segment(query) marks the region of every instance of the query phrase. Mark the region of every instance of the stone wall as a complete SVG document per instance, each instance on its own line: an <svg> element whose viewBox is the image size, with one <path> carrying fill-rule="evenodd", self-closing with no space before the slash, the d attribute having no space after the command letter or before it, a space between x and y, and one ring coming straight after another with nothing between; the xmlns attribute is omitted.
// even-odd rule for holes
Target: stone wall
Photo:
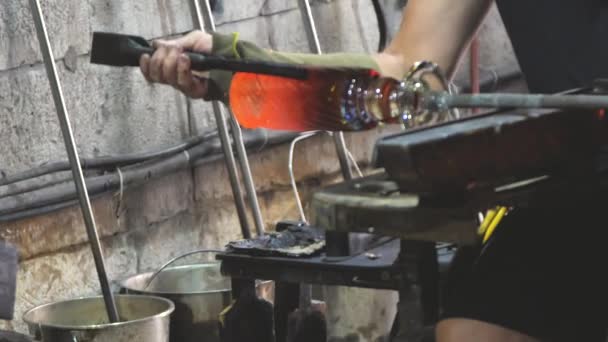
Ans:
<svg viewBox="0 0 608 342"><path fill-rule="evenodd" d="M118 69L88 64L92 31L114 31L153 38L173 36L193 28L190 9L185 0L128 1L124 0L47 0L43 6L80 154L89 157L155 150L172 145L215 125L209 104L187 99L169 87L147 84L136 69ZM219 160L166 176L125 192L119 217L115 215L118 196L110 193L94 200L94 206L110 278L117 280L136 273L153 269L172 257L193 249L222 247L228 240L239 238L239 228L223 162ZM47 162L66 158L59 128L27 1L5 1L0 10L0 174L15 174ZM79 209L72 207L51 214L0 224L0 237L17 245L21 253L15 321L0 323L1 328L25 330L20 318L24 311L42 303L98 293L99 288ZM308 46L296 0L220 0L215 14L219 30L224 32L239 31L242 38L273 49L308 52ZM370 2L363 0L315 1L313 6L324 51L373 51L377 45L376 21ZM289 184L287 168L288 146L278 146L253 154L251 162L267 229L271 229L275 220L296 218L297 210ZM321 136L303 142L297 146L295 168L305 201L316 187L339 180L338 165L331 137ZM505 38L499 18L495 14L486 26L482 59L496 67L514 68L513 58L503 59ZM369 161L374 138L384 133L380 130L368 133L348 134L346 142L363 167ZM392 3L397 1L386 1L388 11ZM389 13L395 23L395 10Z"/></svg>

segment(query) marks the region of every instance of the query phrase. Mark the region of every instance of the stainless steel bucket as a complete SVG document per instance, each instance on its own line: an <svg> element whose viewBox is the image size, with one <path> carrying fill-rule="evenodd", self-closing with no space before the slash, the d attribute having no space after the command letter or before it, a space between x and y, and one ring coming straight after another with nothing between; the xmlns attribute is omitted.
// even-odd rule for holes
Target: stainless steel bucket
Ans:
<svg viewBox="0 0 608 342"><path fill-rule="evenodd" d="M219 323L218 318L220 314L231 302L231 286L230 279L221 275L219 262L215 262L164 268L150 283L153 272L136 275L125 280L120 283L124 292L131 294L144 294L164 297L174 302L176 310L171 319L171 342L219 342Z"/></svg>
<svg viewBox="0 0 608 342"><path fill-rule="evenodd" d="M0 329L0 342L32 342L32 339L28 336L13 332L9 331L1 331Z"/></svg>
<svg viewBox="0 0 608 342"><path fill-rule="evenodd" d="M115 298L121 322L109 324L104 302L102 297L81 298L48 304L37 307L25 313L23 319L27 324L33 339L44 342L169 342L169 324L171 314L174 310L174 304L167 299L149 296L117 295Z"/></svg>

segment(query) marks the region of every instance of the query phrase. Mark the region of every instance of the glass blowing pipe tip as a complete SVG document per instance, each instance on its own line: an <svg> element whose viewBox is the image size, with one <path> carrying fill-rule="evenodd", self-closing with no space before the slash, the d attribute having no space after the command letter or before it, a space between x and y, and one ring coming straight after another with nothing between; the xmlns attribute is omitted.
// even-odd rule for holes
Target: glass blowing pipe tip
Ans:
<svg viewBox="0 0 608 342"><path fill-rule="evenodd" d="M429 84L422 77L431 74L442 82L447 89L447 81L435 63L419 62L413 66L404 79L400 81L391 78L373 77L351 77L346 85L341 105L342 119L352 130L359 130L385 123L394 123L401 124L405 130L448 120L452 117L458 118L457 112L445 110L441 103L444 92L431 92Z"/></svg>

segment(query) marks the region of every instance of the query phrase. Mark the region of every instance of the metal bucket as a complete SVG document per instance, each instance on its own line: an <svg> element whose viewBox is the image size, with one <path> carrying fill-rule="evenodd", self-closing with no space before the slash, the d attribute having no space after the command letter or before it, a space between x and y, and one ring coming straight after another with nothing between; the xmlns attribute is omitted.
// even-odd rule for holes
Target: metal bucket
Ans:
<svg viewBox="0 0 608 342"><path fill-rule="evenodd" d="M172 302L163 298L148 296L118 295L115 299L121 322L109 324L104 302L102 297L83 298L58 302L39 306L25 313L23 319L28 325L30 333L36 340L43 342L169 342L169 325L171 313L175 310Z"/></svg>
<svg viewBox="0 0 608 342"><path fill-rule="evenodd" d="M28 336L9 331L0 331L0 342L32 342L32 339Z"/></svg>
<svg viewBox="0 0 608 342"><path fill-rule="evenodd" d="M150 282L153 273L145 273L133 276L121 282L122 291L131 294L145 294L163 297L172 300L175 305L175 312L171 317L170 342L219 342L219 323L218 318L220 314L231 302L231 284L230 279L221 275L220 268L220 263L212 262L192 265L172 267L164 269Z"/></svg>

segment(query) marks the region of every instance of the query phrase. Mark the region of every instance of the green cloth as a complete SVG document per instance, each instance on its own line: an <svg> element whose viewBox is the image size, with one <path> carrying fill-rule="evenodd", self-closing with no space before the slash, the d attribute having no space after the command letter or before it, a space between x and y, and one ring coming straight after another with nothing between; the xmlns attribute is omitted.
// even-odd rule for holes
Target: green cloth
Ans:
<svg viewBox="0 0 608 342"><path fill-rule="evenodd" d="M278 52L267 49L261 48L250 42L238 40L238 34L227 34L213 33L213 47L212 54L225 57L243 59L292 64L299 64L315 66L365 68L379 71L379 67L371 55L363 53L333 53L320 55L307 53L292 53ZM209 92L206 98L208 100L219 100L228 104L228 94L233 73L228 71L214 70L210 72Z"/></svg>

